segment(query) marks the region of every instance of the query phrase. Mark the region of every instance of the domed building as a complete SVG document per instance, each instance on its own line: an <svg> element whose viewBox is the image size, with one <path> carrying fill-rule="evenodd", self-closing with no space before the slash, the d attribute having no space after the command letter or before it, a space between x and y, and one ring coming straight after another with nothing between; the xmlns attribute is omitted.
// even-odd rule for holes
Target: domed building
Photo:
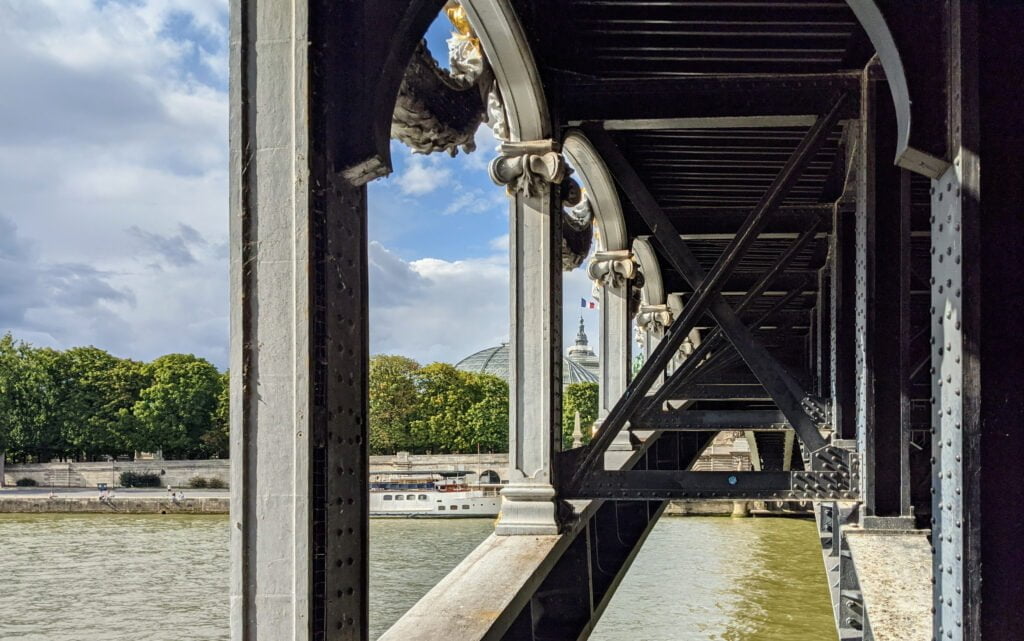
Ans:
<svg viewBox="0 0 1024 641"><path fill-rule="evenodd" d="M581 318L575 344L567 350L567 354L563 359L563 385L567 386L574 383L597 383L599 379L599 358L589 346L583 319ZM486 348L468 356L456 363L455 367L462 371L491 374L507 381L509 377L509 344L505 342L498 346Z"/></svg>

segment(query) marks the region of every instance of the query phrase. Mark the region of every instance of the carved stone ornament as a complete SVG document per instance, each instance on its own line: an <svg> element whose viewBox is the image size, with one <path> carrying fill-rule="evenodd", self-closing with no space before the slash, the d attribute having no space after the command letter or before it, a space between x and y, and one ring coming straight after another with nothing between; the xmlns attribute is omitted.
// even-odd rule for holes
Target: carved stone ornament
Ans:
<svg viewBox="0 0 1024 641"><path fill-rule="evenodd" d="M673 315L666 304L659 304L657 305L641 305L640 309L636 317L636 324L638 329L659 336L663 336L665 331L671 324L673 320Z"/></svg>
<svg viewBox="0 0 1024 641"><path fill-rule="evenodd" d="M541 193L544 184L560 184L567 174L567 167L558 147L552 140L519 142L503 142L499 148L500 156L492 161L489 166L489 172L492 179L496 184L505 185L510 194L519 193L527 197Z"/></svg>
<svg viewBox="0 0 1024 641"><path fill-rule="evenodd" d="M590 252L593 241L593 212L588 199L584 197L578 183L571 178L567 178L561 183L563 211L562 228L562 269L566 272L572 271L581 265Z"/></svg>
<svg viewBox="0 0 1024 641"><path fill-rule="evenodd" d="M483 97L485 108L484 120L499 141L508 141L509 135L507 117L499 89L493 73L487 61L478 38L472 29L463 7L454 0L449 0L444 10L455 30L447 41L449 54L450 72L452 78L465 84L477 84Z"/></svg>
<svg viewBox="0 0 1024 641"><path fill-rule="evenodd" d="M438 151L445 151L455 157L460 147L468 153L475 149L475 132L486 116L484 98L476 81L470 81L468 75L457 76L441 69L427 49L425 42L421 42L410 61L402 81L392 117L391 136L419 153L427 154Z"/></svg>
<svg viewBox="0 0 1024 641"><path fill-rule="evenodd" d="M605 288L617 289L625 286L626 282L634 277L638 269L630 249L602 251L596 252L589 265L588 272L590 278Z"/></svg>
<svg viewBox="0 0 1024 641"><path fill-rule="evenodd" d="M445 8L445 12L455 30L447 41L450 67L450 74L453 79L467 86L475 83L485 73L486 65L479 40L472 31L471 27L463 7L456 2L448 2Z"/></svg>

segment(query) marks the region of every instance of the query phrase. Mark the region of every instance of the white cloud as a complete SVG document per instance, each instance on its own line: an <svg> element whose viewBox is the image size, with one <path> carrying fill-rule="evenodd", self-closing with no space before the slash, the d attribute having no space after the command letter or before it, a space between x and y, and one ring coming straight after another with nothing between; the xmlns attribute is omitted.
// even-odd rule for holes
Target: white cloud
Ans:
<svg viewBox="0 0 1024 641"><path fill-rule="evenodd" d="M370 242L371 327L371 352L403 354L425 363L437 360L453 363L479 350L508 340L509 324L509 273L506 235L492 240L495 255L486 258L448 261L430 257L406 261L376 242ZM580 309L579 298L590 299L591 282L583 268L563 275L564 306L563 321L564 342L567 348L574 339L580 312L584 316L592 347L597 351L599 312Z"/></svg>
<svg viewBox="0 0 1024 641"><path fill-rule="evenodd" d="M396 182L403 193L409 195L424 195L434 191L446 185L452 177L452 172L450 168L442 166L443 159L436 156L429 157L419 156L413 156L404 172L396 178Z"/></svg>
<svg viewBox="0 0 1024 641"><path fill-rule="evenodd" d="M371 291L371 351L375 353L394 353L407 355L423 362L440 361L455 362L475 351L508 340L508 268L506 255L502 254L487 258L450 261L432 258L405 261L376 242L371 242L369 250L371 265L370 277Z"/></svg>
<svg viewBox="0 0 1024 641"><path fill-rule="evenodd" d="M494 238L489 241L489 246L495 250L499 250L507 252L509 249L509 234L504 234L504 235Z"/></svg>
<svg viewBox="0 0 1024 641"><path fill-rule="evenodd" d="M148 358L170 351L191 351L226 365L227 319L227 96L222 83L226 77L227 3L222 0L146 0L95 2L88 0L10 0L0 3L0 81L6 99L0 100L0 215L15 224L23 254L6 271L45 285L40 289L16 288L5 278L0 287L8 313L0 315L0 332L11 330L24 339L59 347L91 343L125 356Z"/></svg>

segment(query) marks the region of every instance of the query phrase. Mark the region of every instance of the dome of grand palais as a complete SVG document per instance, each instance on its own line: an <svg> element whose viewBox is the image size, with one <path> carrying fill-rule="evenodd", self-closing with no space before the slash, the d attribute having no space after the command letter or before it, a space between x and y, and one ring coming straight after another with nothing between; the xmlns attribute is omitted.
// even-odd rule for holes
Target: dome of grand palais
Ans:
<svg viewBox="0 0 1024 641"><path fill-rule="evenodd" d="M588 345L588 339L584 329L584 324L581 317L575 344L567 350L567 355L563 357L563 385L586 382L597 383L599 379L599 358ZM470 372L491 374L507 381L509 376L509 343L503 343L500 345L487 348L472 354L459 361L455 366L459 370Z"/></svg>

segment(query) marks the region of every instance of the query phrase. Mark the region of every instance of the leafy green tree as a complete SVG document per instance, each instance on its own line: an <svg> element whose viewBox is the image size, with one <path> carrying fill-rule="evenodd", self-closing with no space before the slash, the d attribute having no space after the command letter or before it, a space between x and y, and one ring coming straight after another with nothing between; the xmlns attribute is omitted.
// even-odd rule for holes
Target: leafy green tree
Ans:
<svg viewBox="0 0 1024 641"><path fill-rule="evenodd" d="M61 378L57 383L57 393L62 401L61 422L61 433L70 453L90 460L103 455L117 455L130 451L128 439L134 425L131 409L141 392L149 383L141 363L119 359L100 349L93 347L79 347L67 350L60 355Z"/></svg>
<svg viewBox="0 0 1024 641"><path fill-rule="evenodd" d="M507 449L508 417L508 385L493 376L461 372L449 364L434 363L420 369L416 374L420 402L416 417L412 422L414 451L452 453Z"/></svg>
<svg viewBox="0 0 1024 641"><path fill-rule="evenodd" d="M463 431L461 424L462 418L474 402L469 395L463 374L452 365L443 363L433 363L422 368L416 372L416 384L419 394L419 401L415 418L411 421L412 450L418 452L431 452L438 453L457 452L468 446L461 438Z"/></svg>
<svg viewBox="0 0 1024 641"><path fill-rule="evenodd" d="M508 452L509 420L509 390L507 382L493 375L468 373L466 377L474 402L465 415L467 432L472 436L469 451Z"/></svg>
<svg viewBox="0 0 1024 641"><path fill-rule="evenodd" d="M211 426L200 438L204 449L207 456L218 458L225 458L229 457L230 443L230 378L228 372L224 372L220 377L217 404L211 419Z"/></svg>
<svg viewBox="0 0 1024 641"><path fill-rule="evenodd" d="M67 411L62 404L61 393L65 387L62 371L61 354L55 350L47 348L34 348L25 343L20 343L15 349L13 379L8 382L12 414L10 438L12 451L16 457L25 460L47 461L68 455L68 448L62 433Z"/></svg>
<svg viewBox="0 0 1024 641"><path fill-rule="evenodd" d="M150 451L162 450L167 457L188 457L202 454L201 438L210 428L212 419L217 408L222 376L213 365L204 359L184 354L170 354L158 358L145 367L152 382L141 394L133 409L139 427L134 444L135 449Z"/></svg>
<svg viewBox="0 0 1024 641"><path fill-rule="evenodd" d="M411 423L418 409L419 400L416 375L421 366L416 361L402 356L392 355L379 355L371 357L369 375L369 445L371 454L391 454L400 450L416 450L411 431Z"/></svg>
<svg viewBox="0 0 1024 641"><path fill-rule="evenodd" d="M0 452L8 451L12 446L12 434L15 423L18 419L18 413L15 392L16 383L19 379L22 365L22 356L21 352L24 344L15 342L11 333L5 333L0 339Z"/></svg>
<svg viewBox="0 0 1024 641"><path fill-rule="evenodd" d="M562 437L563 449L572 447L575 413L579 411L581 419L582 442L586 444L590 442L592 425L597 418L599 403L599 387L597 383L584 382L569 384L563 392Z"/></svg>

